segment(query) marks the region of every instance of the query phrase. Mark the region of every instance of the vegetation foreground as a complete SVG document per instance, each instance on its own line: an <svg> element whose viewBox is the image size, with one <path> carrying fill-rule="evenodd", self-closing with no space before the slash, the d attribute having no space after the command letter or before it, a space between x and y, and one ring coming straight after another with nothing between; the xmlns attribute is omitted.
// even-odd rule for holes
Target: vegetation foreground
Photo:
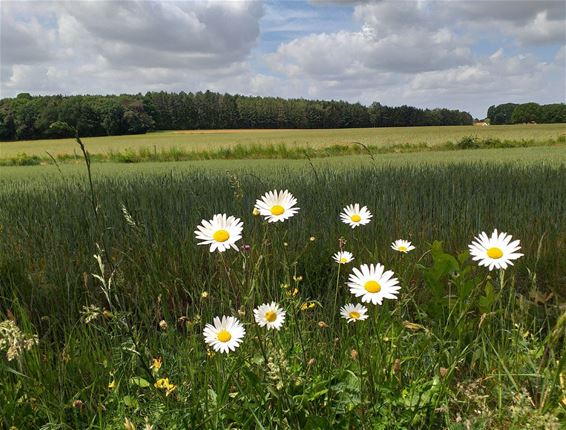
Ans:
<svg viewBox="0 0 566 430"><path fill-rule="evenodd" d="M94 177L93 184L67 176L58 181L6 176L0 180L0 318L0 397L2 427L24 429L124 428L129 429L344 428L558 429L566 417L565 342L566 168L539 165L519 166L487 164L420 166L365 165L347 170L311 166L303 170L279 168L241 170L236 173L204 170ZM469 247L480 232L497 229L513 236L483 247ZM261 196L272 189L288 189L293 195Z"/></svg>

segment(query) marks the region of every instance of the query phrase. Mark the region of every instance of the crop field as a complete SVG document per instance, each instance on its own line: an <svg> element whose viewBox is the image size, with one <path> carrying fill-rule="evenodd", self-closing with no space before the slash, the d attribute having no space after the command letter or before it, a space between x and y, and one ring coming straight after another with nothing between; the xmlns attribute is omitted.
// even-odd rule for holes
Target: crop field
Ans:
<svg viewBox="0 0 566 430"><path fill-rule="evenodd" d="M431 429L559 429L566 418L566 154L563 142L545 146L359 155L293 160L224 160L134 163L92 163L89 176L84 163L0 167L0 428L35 429ZM445 127L446 133L434 139L435 128L395 130L259 131L215 133L158 133L137 137L84 139L90 152L107 151L115 145L152 145L163 137L162 144L189 145L230 145L235 138L251 143L254 135L274 143L282 133L295 144L323 145L337 141L359 141L369 145L382 132L384 145L406 141L439 144L477 133L505 133L491 138L558 140L563 129L557 126L477 127ZM520 255L512 255L510 241L489 245L505 252L502 257L484 250L494 262L510 258L514 264L491 270L472 258L469 246L482 231L490 236L495 229L520 241ZM14 154L37 145L54 152L75 150L74 142L18 142ZM353 228L339 217L349 204L365 205L373 217L359 210L361 222ZM288 190L297 200L295 212L290 200L256 202L271 190ZM379 262L392 276L374 274L357 281L353 274ZM209 223L217 213L239 218L243 224L240 238L238 223ZM214 246L234 245L220 253L194 234L200 224ZM409 240L416 249L398 251L390 245L398 239ZM355 259L338 263L332 256L339 251L350 251ZM236 319L225 327L215 318L224 316ZM15 143L1 143L2 156ZM356 304L344 314L342 306Z"/></svg>
<svg viewBox="0 0 566 430"><path fill-rule="evenodd" d="M95 160L132 162L139 161L172 161L196 159L243 158L304 158L304 150L312 151L312 156L348 155L366 152L359 142L377 152L411 152L460 148L459 144L476 144L480 147L541 146L565 145L566 139L566 126L562 124L542 124L540 125L470 126L423 127L305 130L210 130L157 132L140 135L98 137L83 139ZM29 141L0 142L0 163L6 164L12 159L17 164L18 157L37 157L37 162L50 162L52 156L60 161L80 161L80 152L73 138Z"/></svg>

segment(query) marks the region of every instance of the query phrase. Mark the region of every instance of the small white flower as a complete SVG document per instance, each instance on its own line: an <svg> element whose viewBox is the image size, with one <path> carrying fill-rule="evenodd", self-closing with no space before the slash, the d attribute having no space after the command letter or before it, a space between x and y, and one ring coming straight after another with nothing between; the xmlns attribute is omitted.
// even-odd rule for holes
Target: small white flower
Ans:
<svg viewBox="0 0 566 430"><path fill-rule="evenodd" d="M202 245L210 245L210 252L218 251L223 252L230 248L238 250L235 242L242 238L243 223L239 219L232 216L228 217L224 214L215 214L211 220L202 220L195 233L197 239L202 240L197 244Z"/></svg>
<svg viewBox="0 0 566 430"><path fill-rule="evenodd" d="M258 307L254 310L254 317L257 324L261 327L267 327L267 329L274 329L279 330L285 321L286 313L284 310L279 307L277 303L273 302L270 304L263 304Z"/></svg>
<svg viewBox="0 0 566 430"><path fill-rule="evenodd" d="M371 264L370 265L364 264L359 269L355 268L353 270L354 273L349 275L349 281L347 284L350 288L350 292L357 297L361 297L362 302L366 303L370 302L374 304L382 304L383 299L396 299L400 287L396 278L393 278L394 273L391 271L385 271L384 266L379 263L375 265Z"/></svg>
<svg viewBox="0 0 566 430"><path fill-rule="evenodd" d="M354 260L353 254L351 252L345 251L340 251L336 253L333 256L334 261L339 264L346 264Z"/></svg>
<svg viewBox="0 0 566 430"><path fill-rule="evenodd" d="M245 329L236 318L229 316L223 316L221 320L220 317L215 317L213 321L214 325L207 324L204 329L203 334L205 338L205 342L217 352L226 353L233 351L240 345L245 334Z"/></svg>
<svg viewBox="0 0 566 430"><path fill-rule="evenodd" d="M282 222L296 214L300 208L294 206L297 204L297 200L288 190L282 191L273 190L275 191L268 192L259 199L256 200L255 208L259 211L260 215L264 216L268 222L276 222L280 221Z"/></svg>
<svg viewBox="0 0 566 430"><path fill-rule="evenodd" d="M392 249L402 253L407 253L410 251L415 249L415 248L411 243L410 241L399 239L401 240L397 240L390 245Z"/></svg>
<svg viewBox="0 0 566 430"><path fill-rule="evenodd" d="M365 225L369 223L372 217L371 213L366 206L361 207L357 202L356 204L350 205L344 208L342 213L340 215L341 221L349 225L354 228L360 225Z"/></svg>
<svg viewBox="0 0 566 430"><path fill-rule="evenodd" d="M341 316L346 319L348 323L353 322L360 320L364 320L368 318L367 311L368 311L366 307L360 304L353 304L349 303L351 304L347 304L340 309Z"/></svg>
<svg viewBox="0 0 566 430"><path fill-rule="evenodd" d="M487 267L489 270L498 269L507 269L508 266L513 264L512 260L520 258L524 254L516 252L521 249L519 240L512 241L512 236L505 233L499 233L496 228L489 238L485 232L480 233L469 246L470 253L474 261L479 261L479 265Z"/></svg>

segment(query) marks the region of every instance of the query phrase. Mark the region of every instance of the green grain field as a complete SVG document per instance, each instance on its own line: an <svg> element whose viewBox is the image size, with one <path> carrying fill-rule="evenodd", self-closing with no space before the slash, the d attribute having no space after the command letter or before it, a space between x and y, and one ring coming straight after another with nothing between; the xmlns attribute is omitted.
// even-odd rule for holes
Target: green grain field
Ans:
<svg viewBox="0 0 566 430"><path fill-rule="evenodd" d="M227 160L91 164L92 187L83 163L0 167L0 321L0 427L23 429L421 429L559 429L566 416L566 149L562 143L549 146L357 155L293 160ZM119 145L231 145L233 141L277 143L284 136L285 145L323 145L337 142L441 144L477 133L503 133L491 138L557 140L563 132L562 126L451 127L376 130L276 131L196 134L158 133L137 137L85 139L89 152L107 151ZM378 262L394 272L401 287L398 299L370 304L368 320L349 323L339 315L339 306L358 301L345 286L354 267ZM522 256L509 269L490 271L470 259L468 246L477 234L497 228L520 240ZM219 213L237 216L244 224L238 252L212 253L195 239L195 226ZM204 343L203 328L221 315L238 317L247 331L241 346L229 354L216 353ZM298 199L299 213L282 223L270 223L251 213L257 198L273 189L288 189ZM288 314L280 331L260 328L254 321L254 307L275 300ZM80 151L72 141L0 143L11 154L36 151ZM367 206L374 216L369 224L352 229L340 221L339 214L346 205L357 202ZM395 239L410 239L417 249L404 255L389 247ZM355 255L354 262L337 265L331 256L342 247ZM18 346L8 361L8 341Z"/></svg>

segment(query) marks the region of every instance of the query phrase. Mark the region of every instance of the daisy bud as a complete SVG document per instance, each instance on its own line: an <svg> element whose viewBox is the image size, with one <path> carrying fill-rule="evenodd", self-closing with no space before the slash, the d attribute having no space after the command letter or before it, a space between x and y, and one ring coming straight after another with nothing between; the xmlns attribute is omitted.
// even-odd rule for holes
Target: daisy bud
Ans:
<svg viewBox="0 0 566 430"><path fill-rule="evenodd" d="M392 368L392 369L394 373L398 373L399 372L401 367L401 363L400 359L396 358L394 362Z"/></svg>
<svg viewBox="0 0 566 430"><path fill-rule="evenodd" d="M403 321L403 324L404 328L409 329L407 330L414 331L425 330L425 327L419 324L407 321Z"/></svg>
<svg viewBox="0 0 566 430"><path fill-rule="evenodd" d="M159 323L159 328L164 331L167 330L168 326L168 324L165 320L161 320Z"/></svg>

